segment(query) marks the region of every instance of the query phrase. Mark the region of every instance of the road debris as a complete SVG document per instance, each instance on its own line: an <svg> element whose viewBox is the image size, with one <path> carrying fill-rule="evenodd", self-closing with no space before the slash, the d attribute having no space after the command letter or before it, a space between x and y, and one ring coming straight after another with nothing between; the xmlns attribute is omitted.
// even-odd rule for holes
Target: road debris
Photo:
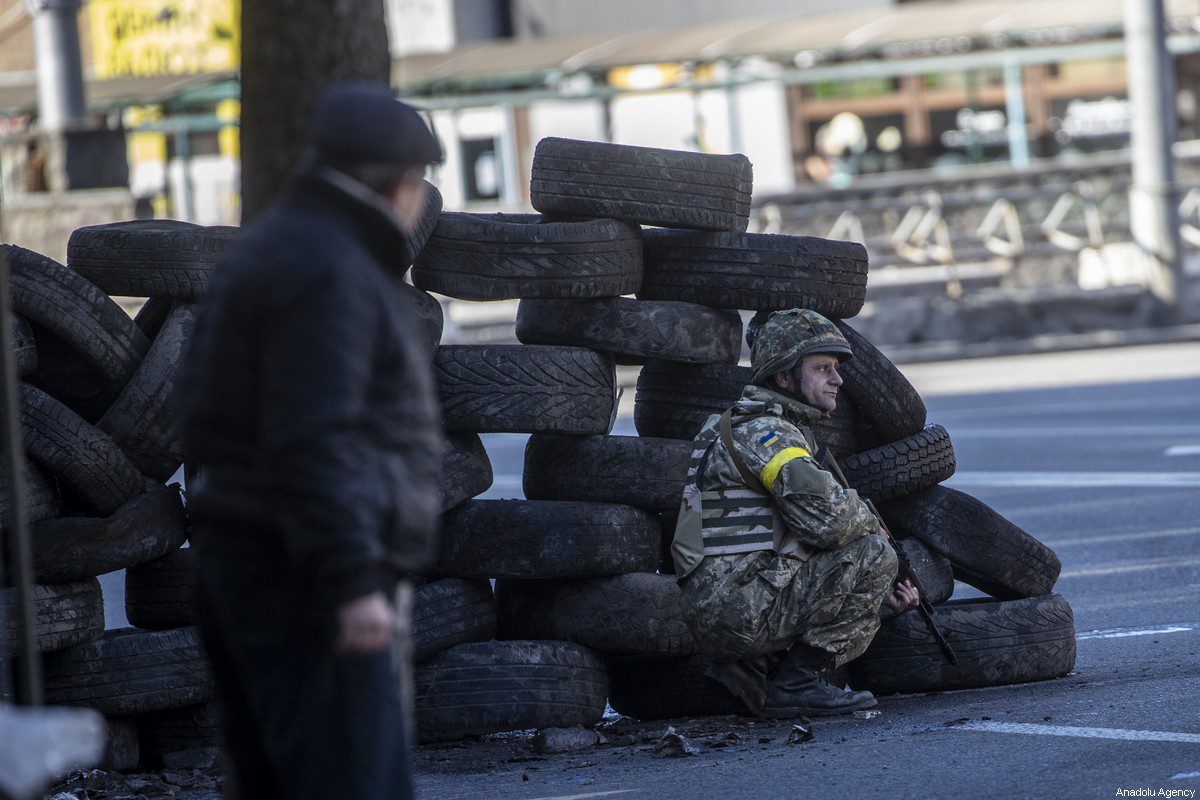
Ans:
<svg viewBox="0 0 1200 800"><path fill-rule="evenodd" d="M533 750L540 754L552 754L584 749L597 745L601 739L600 734L593 730L580 727L574 728L548 728L538 731L533 738L532 743Z"/></svg>
<svg viewBox="0 0 1200 800"><path fill-rule="evenodd" d="M790 745L802 744L812 740L814 736L812 729L811 722L806 718L800 717L800 722L794 723L787 737L786 743Z"/></svg>
<svg viewBox="0 0 1200 800"><path fill-rule="evenodd" d="M666 731L653 748L654 754L662 757L671 758L694 756L700 751L683 736L677 732L673 726L669 726Z"/></svg>

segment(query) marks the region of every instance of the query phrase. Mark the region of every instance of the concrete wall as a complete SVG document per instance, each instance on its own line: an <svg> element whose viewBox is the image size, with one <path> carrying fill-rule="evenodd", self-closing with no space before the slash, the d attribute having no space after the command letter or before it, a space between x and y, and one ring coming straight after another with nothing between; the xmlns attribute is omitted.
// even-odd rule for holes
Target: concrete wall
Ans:
<svg viewBox="0 0 1200 800"><path fill-rule="evenodd" d="M71 232L78 227L132 219L134 215L132 194L126 189L106 189L58 193L31 194L5 199L0 210L0 238L5 242L16 244L46 255L65 263L67 241Z"/></svg>

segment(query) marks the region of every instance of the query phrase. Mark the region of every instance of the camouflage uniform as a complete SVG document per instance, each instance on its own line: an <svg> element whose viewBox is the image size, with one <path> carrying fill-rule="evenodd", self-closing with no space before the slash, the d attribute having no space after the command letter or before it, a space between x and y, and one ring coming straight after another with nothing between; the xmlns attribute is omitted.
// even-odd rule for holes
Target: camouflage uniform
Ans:
<svg viewBox="0 0 1200 800"><path fill-rule="evenodd" d="M700 650L714 659L728 661L783 651L799 640L830 655L833 667L854 659L866 649L879 627L878 611L896 576L896 555L878 532L878 522L853 489L843 489L812 458L787 451L817 452L812 429L822 412L764 387L748 386L733 410L733 439L739 454L750 470L761 476L780 454L791 457L771 477L771 495L785 529L779 547L738 554L708 556L696 563L681 585L683 611ZM722 441L714 441L703 476L705 491L746 488ZM718 415L712 416L698 435L697 444L714 440Z"/></svg>
<svg viewBox="0 0 1200 800"><path fill-rule="evenodd" d="M844 489L812 458L818 449L812 430L824 413L790 396L751 384L731 411L732 439L738 454L757 480L749 487L717 434L719 415L712 415L697 436L685 499L672 550L681 583L681 606L700 651L716 662L732 662L780 653L799 641L825 654L832 668L853 660L865 650L879 628L879 609L898 573L895 553L878 531L878 521L853 489ZM754 341L754 380L760 381L795 364L778 355L794 343ZM818 336L836 337L848 353L848 346L828 321L812 312L785 312L816 321ZM684 524L688 502L695 504L698 499L703 526ZM764 335L792 335L786 326L764 327ZM694 481L703 465L702 481Z"/></svg>

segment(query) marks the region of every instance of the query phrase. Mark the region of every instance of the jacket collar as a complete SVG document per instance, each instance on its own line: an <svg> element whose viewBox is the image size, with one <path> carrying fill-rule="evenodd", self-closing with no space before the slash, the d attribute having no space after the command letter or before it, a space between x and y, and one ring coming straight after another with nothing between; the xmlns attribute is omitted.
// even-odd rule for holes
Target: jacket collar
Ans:
<svg viewBox="0 0 1200 800"><path fill-rule="evenodd" d="M303 205L317 204L324 210L333 214L349 229L357 233L379 263L400 277L408 268L408 239L388 205L368 188L352 178L325 166L310 164L301 168L291 180L285 190L286 202Z"/></svg>
<svg viewBox="0 0 1200 800"><path fill-rule="evenodd" d="M826 413L795 398L759 385L747 385L734 407L733 416L750 416L766 414L787 419L795 424L812 429L818 422L827 417Z"/></svg>

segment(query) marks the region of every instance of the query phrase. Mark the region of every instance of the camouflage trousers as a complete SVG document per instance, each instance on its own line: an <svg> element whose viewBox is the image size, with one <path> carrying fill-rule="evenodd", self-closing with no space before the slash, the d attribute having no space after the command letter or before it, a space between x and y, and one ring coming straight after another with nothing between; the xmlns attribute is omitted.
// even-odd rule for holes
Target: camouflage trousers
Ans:
<svg viewBox="0 0 1200 800"><path fill-rule="evenodd" d="M733 661L783 652L799 641L828 655L832 667L840 666L863 654L878 630L880 605L889 593L897 575L897 558L892 548L878 533L863 537L841 549L816 552L807 562L769 550L740 555L707 556L681 586L681 604L684 616L701 653L715 661Z"/></svg>

